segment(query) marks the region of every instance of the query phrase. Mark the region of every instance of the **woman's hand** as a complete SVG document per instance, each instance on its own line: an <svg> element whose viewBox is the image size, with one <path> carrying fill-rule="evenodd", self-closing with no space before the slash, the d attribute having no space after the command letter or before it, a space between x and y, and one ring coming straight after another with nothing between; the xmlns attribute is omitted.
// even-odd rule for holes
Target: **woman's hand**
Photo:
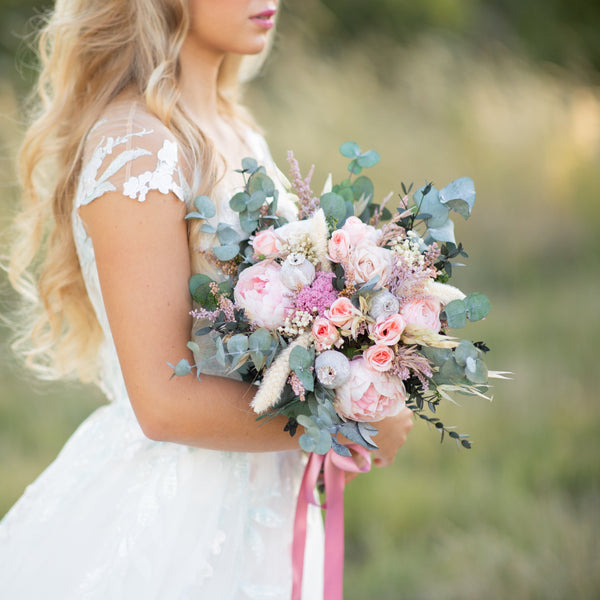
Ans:
<svg viewBox="0 0 600 600"><path fill-rule="evenodd" d="M413 426L412 415L412 411L405 407L399 414L394 417L390 417L374 424L377 428L379 432L374 439L379 447L377 450L371 452L372 462L375 466L382 467L390 465L393 461L398 450L406 441L407 437ZM351 450L354 461L359 468L363 466L366 462L362 455ZM346 472L346 483L352 481L359 473L353 472Z"/></svg>
<svg viewBox="0 0 600 600"><path fill-rule="evenodd" d="M372 452L372 461L375 466L382 467L390 465L393 461L398 450L406 441L407 437L413 426L412 413L411 409L404 407L396 416L387 418L374 424L377 428L379 432L374 439L379 448Z"/></svg>

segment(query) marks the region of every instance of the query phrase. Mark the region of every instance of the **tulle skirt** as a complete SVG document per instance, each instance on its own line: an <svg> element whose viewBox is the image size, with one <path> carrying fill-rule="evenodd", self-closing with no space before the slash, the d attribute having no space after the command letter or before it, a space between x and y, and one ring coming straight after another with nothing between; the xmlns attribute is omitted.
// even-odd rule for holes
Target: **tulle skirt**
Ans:
<svg viewBox="0 0 600 600"><path fill-rule="evenodd" d="M291 593L291 548L294 509L304 463L299 451L253 454L220 452L149 440L143 435L128 403L116 403L100 408L81 425L46 471L32 484L0 524L0 595L7 600L155 600L289 600ZM302 600L322 600L323 543L321 517L316 508L310 512Z"/></svg>

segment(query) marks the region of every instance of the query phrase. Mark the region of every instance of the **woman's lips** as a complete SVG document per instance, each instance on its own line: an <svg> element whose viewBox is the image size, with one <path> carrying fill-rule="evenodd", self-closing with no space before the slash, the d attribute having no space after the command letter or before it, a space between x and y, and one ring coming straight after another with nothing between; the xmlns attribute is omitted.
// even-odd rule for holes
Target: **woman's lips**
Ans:
<svg viewBox="0 0 600 600"><path fill-rule="evenodd" d="M254 15L249 19L260 27L264 29L269 29L273 27L275 23L274 18L276 11L274 10L266 10L258 14Z"/></svg>

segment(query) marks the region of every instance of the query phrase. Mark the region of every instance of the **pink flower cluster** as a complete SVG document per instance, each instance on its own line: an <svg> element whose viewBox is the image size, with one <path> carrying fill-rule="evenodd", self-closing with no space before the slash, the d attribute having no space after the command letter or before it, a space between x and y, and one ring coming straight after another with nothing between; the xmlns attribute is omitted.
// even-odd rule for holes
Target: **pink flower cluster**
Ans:
<svg viewBox="0 0 600 600"><path fill-rule="evenodd" d="M333 289L332 280L335 274L321 271L318 271L313 282L310 286L304 286L296 296L295 303L297 309L303 311L310 313L316 310L319 316L322 317L327 309L332 305L337 298L339 294Z"/></svg>

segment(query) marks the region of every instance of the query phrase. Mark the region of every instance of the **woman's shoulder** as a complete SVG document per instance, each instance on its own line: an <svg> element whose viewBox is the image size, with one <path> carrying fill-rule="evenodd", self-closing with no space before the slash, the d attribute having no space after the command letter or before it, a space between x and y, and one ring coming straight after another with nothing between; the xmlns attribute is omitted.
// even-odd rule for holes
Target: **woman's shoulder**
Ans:
<svg viewBox="0 0 600 600"><path fill-rule="evenodd" d="M121 191L124 195L143 202L149 190L157 190L165 194L172 192L181 200L187 201L189 193L183 156L174 133L146 108L141 100L127 98L116 100L107 106L87 134L84 146L80 188L77 200L79 206L86 204L109 191Z"/></svg>

